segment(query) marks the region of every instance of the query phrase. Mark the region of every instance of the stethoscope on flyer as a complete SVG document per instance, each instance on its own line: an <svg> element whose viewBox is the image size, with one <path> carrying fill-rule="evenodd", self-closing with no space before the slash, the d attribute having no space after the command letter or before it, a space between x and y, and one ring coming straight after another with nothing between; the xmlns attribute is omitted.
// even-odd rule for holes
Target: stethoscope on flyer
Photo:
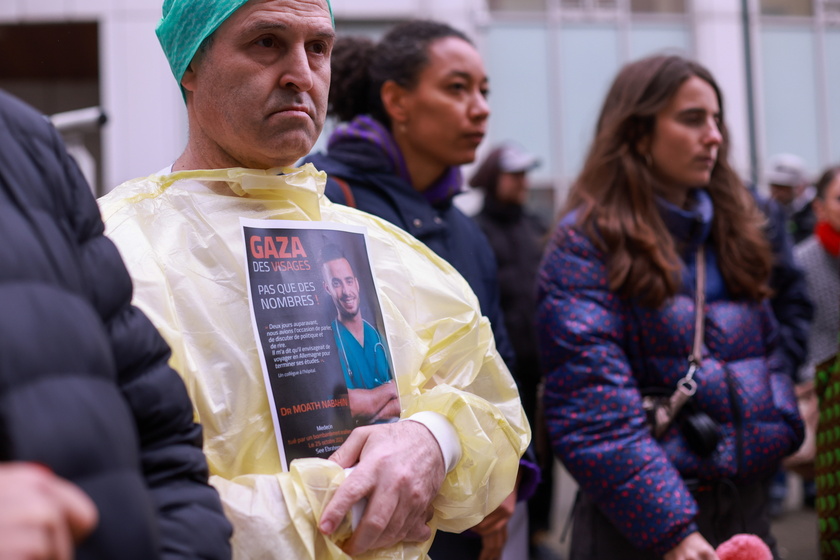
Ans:
<svg viewBox="0 0 840 560"><path fill-rule="evenodd" d="M390 371L384 346L378 333L376 333L377 340L373 348L375 374L374 380L377 386L390 380ZM343 341L343 337L338 329L340 322L334 321L336 324L336 338L338 341L343 362L344 368L354 385L358 385L357 381L364 381L364 379L357 380L348 360L345 346ZM364 386L362 382L363 388L369 388Z"/></svg>

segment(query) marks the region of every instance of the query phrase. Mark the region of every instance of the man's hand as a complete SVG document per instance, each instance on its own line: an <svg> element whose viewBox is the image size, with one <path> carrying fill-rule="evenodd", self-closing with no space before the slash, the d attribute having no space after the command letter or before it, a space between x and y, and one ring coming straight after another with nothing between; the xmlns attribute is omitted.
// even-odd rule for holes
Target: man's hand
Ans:
<svg viewBox="0 0 840 560"><path fill-rule="evenodd" d="M348 390L351 415L362 424L367 424L382 420L399 417L400 407L396 387L392 381L371 389L352 389Z"/></svg>
<svg viewBox="0 0 840 560"><path fill-rule="evenodd" d="M55 475L45 468L34 464L18 463L0 464L0 558L19 558L29 560L71 560L74 556L75 546L93 530L98 522L98 513L94 504L86 494L75 485Z"/></svg>
<svg viewBox="0 0 840 560"><path fill-rule="evenodd" d="M353 556L375 549L388 547L403 541L422 542L431 537L431 530L426 524L431 518L431 505L445 477L443 456L435 438L424 425L410 420L395 423L374 425L355 429L344 444L329 458L345 468L355 466L354 470L340 486L324 511L319 526L322 533L331 534L353 505L364 497L368 500L365 512L351 537L342 545L346 553Z"/></svg>
<svg viewBox="0 0 840 560"><path fill-rule="evenodd" d="M664 560L718 560L718 557L714 549L698 531L690 534L675 547L665 554Z"/></svg>
<svg viewBox="0 0 840 560"><path fill-rule="evenodd" d="M516 506L517 493L517 489L515 489L502 503L497 509L492 512L480 523L471 529L482 537L482 548L479 560L497 560L502 557L502 553L508 537L507 526Z"/></svg>

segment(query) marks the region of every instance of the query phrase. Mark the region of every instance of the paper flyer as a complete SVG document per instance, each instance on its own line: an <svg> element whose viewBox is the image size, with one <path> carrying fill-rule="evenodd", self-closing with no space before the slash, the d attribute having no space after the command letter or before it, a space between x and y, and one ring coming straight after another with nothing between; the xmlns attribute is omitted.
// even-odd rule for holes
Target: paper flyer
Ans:
<svg viewBox="0 0 840 560"><path fill-rule="evenodd" d="M248 289L253 326L284 470L293 459L304 457L327 457L338 449L355 426L398 420L400 410L397 388L374 278L372 274L365 229L335 223L273 220L254 220L241 218L247 260Z"/></svg>

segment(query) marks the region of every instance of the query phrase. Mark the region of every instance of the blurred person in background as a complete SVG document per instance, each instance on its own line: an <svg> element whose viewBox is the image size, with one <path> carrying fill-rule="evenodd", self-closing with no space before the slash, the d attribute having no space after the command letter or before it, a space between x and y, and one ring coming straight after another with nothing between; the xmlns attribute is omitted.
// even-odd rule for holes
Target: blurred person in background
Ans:
<svg viewBox="0 0 840 560"><path fill-rule="evenodd" d="M779 341L783 350L778 355L781 369L797 383L797 395L810 391L811 382L800 378L799 371L806 358L808 340L814 313L814 307L809 297L804 273L795 261L793 250L793 238L788 229L787 211L774 198L763 195L751 187L751 193L767 219L764 230L773 252L773 264L770 281L772 292L770 303L779 326ZM807 453L804 445L797 453L785 460L785 464L774 476L769 488L771 517L776 518L784 514L788 491L787 470L793 469L802 474L803 501L806 506L813 506L815 494L812 470L813 454ZM806 422L806 441L809 436Z"/></svg>
<svg viewBox="0 0 840 560"><path fill-rule="evenodd" d="M840 472L836 460L839 447L837 435L840 431L840 372L838 368L838 339L840 335L840 166L832 166L825 170L815 185L816 193L813 204L816 223L814 234L795 247L795 257L805 273L808 292L815 305L815 313L808 343L807 359L800 371L800 378L813 384L818 402L818 421L816 429L816 507L819 520L821 558L825 560L840 558L840 507L837 500L840 496L837 483Z"/></svg>
<svg viewBox="0 0 840 560"><path fill-rule="evenodd" d="M780 368L777 326L768 302L772 255L762 227L764 218L728 163L729 144L722 98L714 78L701 64L678 56L652 56L627 65L618 73L604 101L590 152L566 202L538 276L538 333L546 382L545 409L553 448L582 489L575 510L570 560L617 558L629 560L717 559L714 547L735 533L755 533L774 549L767 510L769 477L802 442L803 432L790 376ZM668 398L680 393L689 400L661 435L652 432L642 398L652 390L664 390Z"/></svg>
<svg viewBox="0 0 840 560"><path fill-rule="evenodd" d="M782 153L770 157L765 177L771 191L769 200L755 192L760 207L768 217L768 233L774 250L774 267L770 285L775 294L770 298L774 311L779 322L786 366L797 384L797 392L802 403L808 402L812 397L815 401L804 408L811 408L817 399L811 396L813 392L813 378L800 378L813 314L808 300L804 277L795 263L787 267L786 262L794 259L786 236L795 246L813 234L816 219L813 208L815 188L811 185L804 159L794 154ZM770 486L770 513L775 519L783 514L788 495L788 479L786 471L793 471L802 476L803 502L808 507L814 507L815 486L813 478L814 449L810 442L815 435L806 421L806 444L793 456L785 461L784 467L777 472ZM780 222L786 230L787 235L783 235L778 225Z"/></svg>
<svg viewBox="0 0 840 560"><path fill-rule="evenodd" d="M803 159L793 154L781 153L770 158L766 178L772 198L779 202L784 209L787 217L788 230L792 236L795 244L802 241L813 233L816 220L812 206L815 195L815 189L809 180L805 163Z"/></svg>
<svg viewBox="0 0 840 560"><path fill-rule="evenodd" d="M329 112L341 123L330 136L326 153L312 154L305 159L329 174L326 195L334 202L349 205L387 220L419 239L462 274L477 295L482 313L490 320L498 350L510 368L515 360L500 309L495 259L491 248L478 226L451 202L463 187L460 165L472 162L486 131L490 108L487 100L488 80L481 56L465 34L441 22L415 20L394 26L378 43L362 37L338 38L333 52ZM465 535L438 532L429 554L437 560L474 558L484 560L500 558L508 538L508 522L514 511L517 495L515 490L495 512ZM530 495L535 483L535 466L529 463L524 481L518 483L519 496ZM520 531L518 559L527 556L527 531Z"/></svg>
<svg viewBox="0 0 840 560"><path fill-rule="evenodd" d="M825 170L816 184L816 195L813 202L816 223L814 234L794 248L794 254L797 262L804 272L807 283L807 291L814 304L815 312L807 348L807 357L799 373L801 380L814 379L817 365L833 357L837 349L837 338L840 333L840 166L833 166Z"/></svg>
<svg viewBox="0 0 840 560"><path fill-rule="evenodd" d="M497 262L501 305L507 331L510 337L516 357L516 364L512 372L519 386L524 409L530 421L541 472L541 480L534 495L527 501L530 557L548 556L551 549L546 543L550 529L551 505L554 498L552 485L553 455L547 441L542 414L538 413L538 388L541 380L534 320L536 305L536 275L542 255L547 228L540 219L526 207L529 190L528 174L541 163L538 158L514 142L506 142L492 148L476 169L469 181L472 187L480 189L484 195L482 208L475 218L491 245Z"/></svg>

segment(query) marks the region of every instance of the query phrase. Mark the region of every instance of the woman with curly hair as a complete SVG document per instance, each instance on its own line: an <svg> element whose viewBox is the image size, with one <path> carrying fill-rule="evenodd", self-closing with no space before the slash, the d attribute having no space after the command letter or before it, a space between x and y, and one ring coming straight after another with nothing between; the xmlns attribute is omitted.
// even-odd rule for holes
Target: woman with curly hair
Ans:
<svg viewBox="0 0 840 560"><path fill-rule="evenodd" d="M752 197L728 163L729 142L720 90L707 68L679 56L652 56L627 65L618 73L603 104L593 142L581 172L573 185L539 272L537 318L543 367L546 376L545 407L553 450L582 488L574 512L571 560L614 558L646 560L717 559L714 547L736 533L755 533L775 548L767 514L767 478L802 441L803 433L790 377L783 373L778 359L777 328L768 303L772 253L762 231L763 219ZM670 398L676 392L684 403L673 420L653 429L644 405L654 393Z"/></svg>

